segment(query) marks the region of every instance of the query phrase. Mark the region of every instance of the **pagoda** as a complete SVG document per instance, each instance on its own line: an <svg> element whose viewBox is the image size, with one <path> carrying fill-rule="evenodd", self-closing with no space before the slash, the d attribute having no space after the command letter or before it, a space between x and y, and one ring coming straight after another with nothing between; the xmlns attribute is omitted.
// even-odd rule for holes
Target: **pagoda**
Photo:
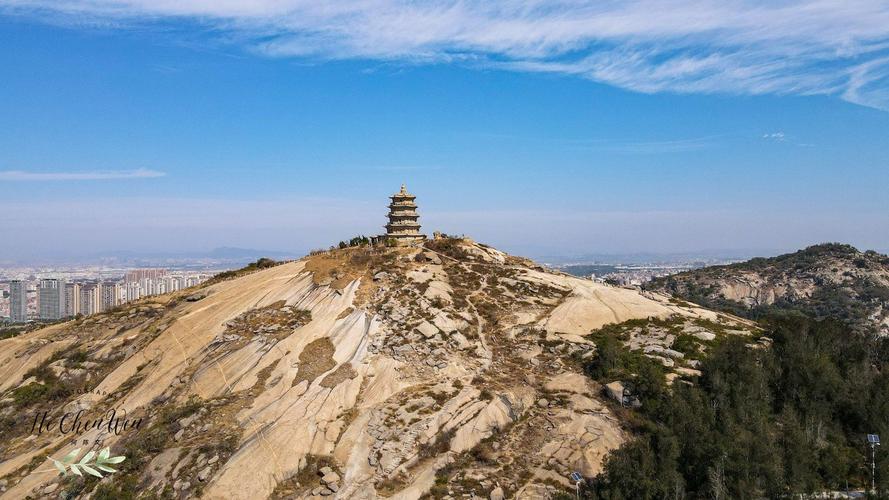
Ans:
<svg viewBox="0 0 889 500"><path fill-rule="evenodd" d="M402 183L401 190L390 197L392 201L389 206L389 212L388 216L389 222L385 227L387 232L385 238L389 240L393 240L398 244L408 244L425 240L426 236L419 232L420 228L418 221L419 216L416 210L415 196L407 192L406 186Z"/></svg>

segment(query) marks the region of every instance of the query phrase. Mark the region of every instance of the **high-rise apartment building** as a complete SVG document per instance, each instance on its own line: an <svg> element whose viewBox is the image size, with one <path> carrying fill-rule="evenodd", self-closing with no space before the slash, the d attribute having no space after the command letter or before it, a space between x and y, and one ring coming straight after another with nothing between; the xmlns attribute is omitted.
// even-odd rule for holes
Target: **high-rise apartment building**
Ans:
<svg viewBox="0 0 889 500"><path fill-rule="evenodd" d="M38 315L41 320L58 320L65 316L65 282L57 279L41 279L38 286Z"/></svg>
<svg viewBox="0 0 889 500"><path fill-rule="evenodd" d="M137 300L142 296L142 288L138 282L128 282L125 284L126 290L125 289L126 297L126 301L129 302Z"/></svg>
<svg viewBox="0 0 889 500"><path fill-rule="evenodd" d="M121 291L123 288L119 283L111 282L106 282L102 284L102 308L106 311L115 307L121 303Z"/></svg>
<svg viewBox="0 0 889 500"><path fill-rule="evenodd" d="M139 269L128 271L125 275L125 282L129 283L132 282L139 282L143 280L148 280L157 281L163 278L167 273L166 269L154 268L150 268L148 269Z"/></svg>
<svg viewBox="0 0 889 500"><path fill-rule="evenodd" d="M25 322L28 320L27 305L27 282L22 280L13 280L10 284L10 318L12 322Z"/></svg>
<svg viewBox="0 0 889 500"><path fill-rule="evenodd" d="M44 278L37 283L37 311L31 311L31 315L46 320L53 320L80 315L86 316L110 310L125 303L137 300L143 297L174 292L202 283L208 279L208 275L190 275L170 274L166 269L144 269L127 272L127 279L136 281L111 281L68 282L64 279ZM28 314L28 282L20 281L13 285L13 292L20 300L15 299L11 301L19 312L13 315L16 321L26 321Z"/></svg>
<svg viewBox="0 0 889 500"><path fill-rule="evenodd" d="M65 283L65 317L72 317L81 313L80 308L80 285L77 283Z"/></svg>
<svg viewBox="0 0 889 500"><path fill-rule="evenodd" d="M101 284L97 283L87 283L80 286L80 314L87 316L103 311L102 302Z"/></svg>

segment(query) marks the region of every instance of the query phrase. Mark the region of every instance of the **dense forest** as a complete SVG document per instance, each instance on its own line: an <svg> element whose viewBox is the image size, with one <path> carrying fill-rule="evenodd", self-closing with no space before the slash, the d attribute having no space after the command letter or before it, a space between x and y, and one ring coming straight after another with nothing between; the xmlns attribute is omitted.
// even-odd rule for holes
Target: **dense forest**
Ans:
<svg viewBox="0 0 889 500"><path fill-rule="evenodd" d="M839 321L811 319L796 312L772 314L761 321L773 342L771 348L753 349L741 338L726 340L715 347L703 365L699 379L694 384L677 383L668 389L660 365L625 349L619 341L605 341L587 367L587 373L605 383L624 373L630 365L636 374L630 386L643 405L636 411L626 409L635 438L608 457L604 473L585 485L583 497L595 499L711 498L775 498L830 490L861 489L870 483L870 452L865 440L868 433L889 435L889 374L886 370L889 353L889 340L849 333L848 326ZM877 451L877 483L882 496L889 490L889 453Z"/></svg>

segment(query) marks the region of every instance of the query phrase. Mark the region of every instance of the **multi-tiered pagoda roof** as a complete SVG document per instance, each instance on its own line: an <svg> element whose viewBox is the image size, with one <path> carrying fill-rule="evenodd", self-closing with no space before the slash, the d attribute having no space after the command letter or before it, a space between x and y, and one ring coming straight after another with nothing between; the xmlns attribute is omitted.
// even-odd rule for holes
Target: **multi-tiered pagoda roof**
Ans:
<svg viewBox="0 0 889 500"><path fill-rule="evenodd" d="M416 210L417 206L415 202L416 197L408 192L405 185L403 184L400 191L389 197L391 201L389 205L389 222L385 227L387 232L386 238L394 240L399 243L407 243L424 240L426 236L419 232L421 226L418 221L419 216Z"/></svg>

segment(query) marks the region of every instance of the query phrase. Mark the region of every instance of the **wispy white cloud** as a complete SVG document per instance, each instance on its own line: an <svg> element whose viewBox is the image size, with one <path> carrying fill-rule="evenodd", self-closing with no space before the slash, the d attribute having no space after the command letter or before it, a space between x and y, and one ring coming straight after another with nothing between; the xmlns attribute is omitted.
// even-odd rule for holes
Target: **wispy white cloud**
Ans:
<svg viewBox="0 0 889 500"><path fill-rule="evenodd" d="M777 143L799 147L808 148L816 147L816 144L805 142L799 142L799 140L791 134L789 135L782 131L777 131L775 132L765 133L761 135L762 140L773 143Z"/></svg>
<svg viewBox="0 0 889 500"><path fill-rule="evenodd" d="M137 170L115 171L92 171L70 172L32 172L16 170L12 170L0 171L0 182L5 181L84 181L107 180L134 179L156 178L166 176L164 172L146 169L135 169Z"/></svg>
<svg viewBox="0 0 889 500"><path fill-rule="evenodd" d="M429 0L421 3L407 0L345 0L334 2L299 0L75 0L60 2L48 0L0 0L0 12L38 17L52 21L120 28L168 20L187 20L229 43L245 44L249 50L270 56L328 59L356 58L410 63L447 62L515 70L569 74L641 92L823 95L835 95L854 103L889 110L889 6L885 0L790 0L781 2L702 0L583 1L579 0Z"/></svg>

